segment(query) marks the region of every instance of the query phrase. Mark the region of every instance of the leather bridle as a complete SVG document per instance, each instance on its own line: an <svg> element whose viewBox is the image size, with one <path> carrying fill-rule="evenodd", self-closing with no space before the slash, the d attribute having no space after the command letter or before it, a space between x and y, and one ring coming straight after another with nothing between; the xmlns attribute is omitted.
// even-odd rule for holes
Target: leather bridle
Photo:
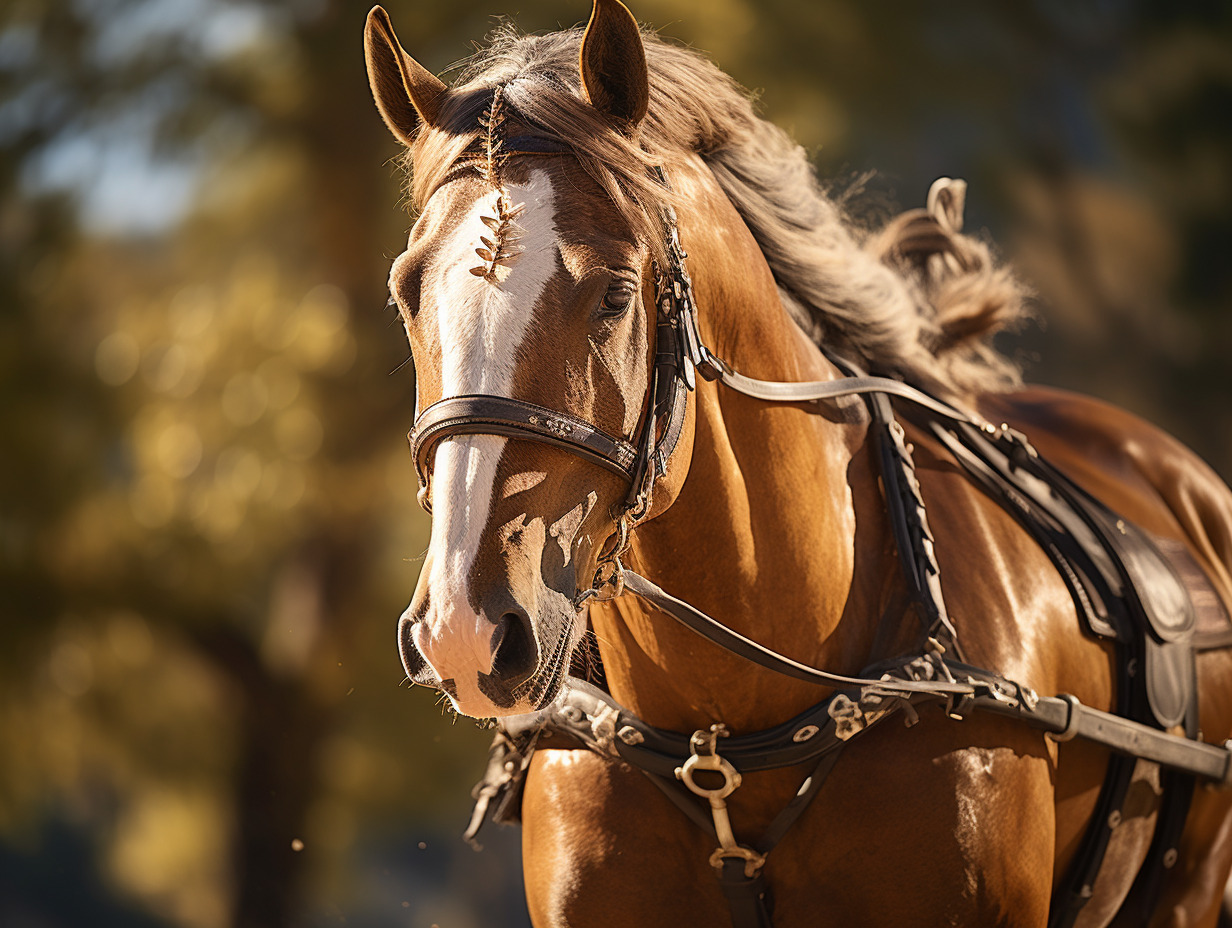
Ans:
<svg viewBox="0 0 1232 928"><path fill-rule="evenodd" d="M637 433L626 440L576 416L511 397L483 394L468 394L444 398L421 411L407 437L419 481L419 504L430 513L431 460L438 443L451 436L475 434L495 435L547 444L570 452L625 479L629 489L615 514L617 529L605 543L591 588L580 591L574 601L579 608L588 598L608 599L621 595L626 571L620 562L634 527L650 513L655 484L665 474L684 427L688 394L696 389L696 375L767 402L815 403L864 394L875 418L886 424L893 422L886 396L897 396L952 420L987 429L985 423L898 380L865 375L852 364L825 352L845 376L831 381L773 382L743 376L707 348L700 335L696 303L673 207L664 203L659 210L664 231L666 267L654 264L656 345L650 387ZM559 142L532 137L513 139L504 147L507 154L560 153ZM930 563L907 570L917 589L937 573ZM939 584L916 599L928 604L941 603ZM953 638L942 604L932 617ZM664 169L656 167L653 173L666 192L672 190ZM928 548L926 559L931 559L931 537L915 546Z"/></svg>
<svg viewBox="0 0 1232 928"><path fill-rule="evenodd" d="M691 284L677 230L675 211L664 205L662 215L666 236L667 269L654 264L656 343L650 386L636 434L627 439L611 435L600 427L571 414L515 398L488 394L469 394L444 398L422 410L407 437L420 486L418 498L422 507L430 511L431 460L439 442L452 436L473 434L494 435L542 443L568 451L623 478L629 488L615 515L618 527L606 544L593 586L577 596L577 605L611 587L617 596L622 588L619 558L627 547L630 529L649 514L656 481L663 476L684 428L688 392L695 388L695 370L710 357L701 345ZM545 140L514 139L505 148L506 153L542 154ZM662 168L656 168L657 177L666 189L668 182Z"/></svg>

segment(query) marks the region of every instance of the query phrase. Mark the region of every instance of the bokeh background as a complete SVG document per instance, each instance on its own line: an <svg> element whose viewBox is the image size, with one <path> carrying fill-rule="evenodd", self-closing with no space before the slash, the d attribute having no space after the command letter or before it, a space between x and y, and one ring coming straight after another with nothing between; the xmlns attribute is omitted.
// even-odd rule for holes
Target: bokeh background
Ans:
<svg viewBox="0 0 1232 928"><path fill-rule="evenodd" d="M413 405L400 326L385 305L384 277L409 228L390 139L368 97L360 39L367 3L330 0L3 0L0 4L0 923L8 928L235 928L524 925L515 832L491 833L481 855L459 841L489 736L468 722L451 722L428 692L404 688L392 631L413 587L428 534L403 442ZM1106 396L1168 427L1232 477L1232 4L1111 0L642 0L633 11L668 35L702 49L761 97L766 114L790 128L840 187L874 169L860 213L873 219L919 203L936 175L969 180L968 228L985 229L1037 290L1039 323L1009 342L1034 378ZM586 0L510 0L510 5L387 0L405 45L432 71L445 72L506 13L531 32L585 20Z"/></svg>

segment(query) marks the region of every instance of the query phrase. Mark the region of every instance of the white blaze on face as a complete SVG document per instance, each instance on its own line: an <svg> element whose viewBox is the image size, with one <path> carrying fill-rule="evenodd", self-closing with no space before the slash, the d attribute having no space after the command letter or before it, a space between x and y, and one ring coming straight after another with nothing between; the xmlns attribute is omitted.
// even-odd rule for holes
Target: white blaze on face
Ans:
<svg viewBox="0 0 1232 928"><path fill-rule="evenodd" d="M492 234L480 217L498 215L496 191L476 201L448 241L441 243L430 287L424 295L436 308L442 357L442 397L470 394L512 395L516 358L544 289L560 265L552 183L545 171L534 171L527 184L505 186L511 204L525 207L517 220L521 252L504 281L496 285L469 272L482 262L475 253L482 236ZM467 582L488 520L497 465L507 439L496 436L466 435L443 440L437 447L431 484L433 519L430 549L430 610L416 638L437 670L477 660L480 672L490 672L491 617L479 616L467 599ZM453 627L442 637L443 624L471 618L474 628ZM458 648L472 653L449 659L449 652ZM474 684L458 679L460 687Z"/></svg>

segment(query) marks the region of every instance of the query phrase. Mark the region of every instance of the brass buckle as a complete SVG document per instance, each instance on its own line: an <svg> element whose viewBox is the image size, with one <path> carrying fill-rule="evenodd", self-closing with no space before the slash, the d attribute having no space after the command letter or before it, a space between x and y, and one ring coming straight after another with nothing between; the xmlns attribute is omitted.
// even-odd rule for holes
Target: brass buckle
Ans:
<svg viewBox="0 0 1232 928"><path fill-rule="evenodd" d="M600 555L590 588L580 593L574 600L573 604L576 609L580 609L587 601L593 598L598 602L606 602L621 596L624 591L624 569L621 557L628 548L630 541L630 521L626 515L621 517L617 525L617 531L612 537L616 539L610 550ZM609 587L611 592L604 593Z"/></svg>
<svg viewBox="0 0 1232 928"><path fill-rule="evenodd" d="M719 847L710 855L709 862L712 867L722 870L724 858L736 858L744 860L744 876L751 879L764 866L765 856L737 842L732 830L725 800L742 782L741 775L728 760L720 756L717 749L717 738L729 736L729 732L723 723L711 724L709 731L701 730L695 731L690 740L691 755L682 766L675 769L675 774L691 792L707 800L710 806ZM717 773L723 777L722 785L708 789L695 781L695 772L699 770Z"/></svg>

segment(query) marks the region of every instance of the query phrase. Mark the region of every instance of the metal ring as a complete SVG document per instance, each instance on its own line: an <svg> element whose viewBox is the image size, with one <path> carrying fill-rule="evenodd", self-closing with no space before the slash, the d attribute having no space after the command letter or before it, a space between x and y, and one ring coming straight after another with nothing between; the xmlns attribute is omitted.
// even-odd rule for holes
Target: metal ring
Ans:
<svg viewBox="0 0 1232 928"><path fill-rule="evenodd" d="M607 601L621 596L624 591L624 568L618 556L601 559L598 565L592 581L592 589L586 592L598 601ZM581 596L575 599L575 604L580 605L589 596ZM600 595L600 591L610 586L613 591L607 595Z"/></svg>
<svg viewBox="0 0 1232 928"><path fill-rule="evenodd" d="M1080 718L1078 710L1081 704L1077 697L1070 694L1059 694L1058 698L1069 705L1069 711L1065 727L1059 732L1048 732L1047 736L1056 742L1063 742L1071 740L1076 736Z"/></svg>
<svg viewBox="0 0 1232 928"><path fill-rule="evenodd" d="M744 860L744 876L750 879L765 865L765 855L756 852L749 848L738 845L733 847L719 847L710 855L709 864L716 869L722 870L724 858L736 858Z"/></svg>
<svg viewBox="0 0 1232 928"><path fill-rule="evenodd" d="M730 762L718 755L704 755L692 754L681 767L676 768L676 775L690 791L701 797L712 801L724 799L741 785L741 775ZM694 770L699 769L720 773L724 778L723 786L713 789L708 789L697 784L694 778Z"/></svg>

